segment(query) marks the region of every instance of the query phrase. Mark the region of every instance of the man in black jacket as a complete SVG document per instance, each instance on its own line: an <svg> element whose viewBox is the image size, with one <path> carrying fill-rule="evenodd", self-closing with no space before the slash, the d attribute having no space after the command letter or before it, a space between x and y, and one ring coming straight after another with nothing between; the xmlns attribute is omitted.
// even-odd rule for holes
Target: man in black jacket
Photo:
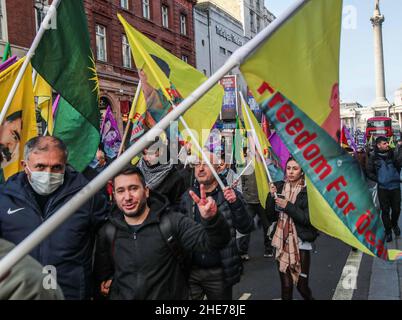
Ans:
<svg viewBox="0 0 402 320"><path fill-rule="evenodd" d="M0 185L0 237L17 245L45 221L52 217L54 213L84 187L88 182L81 174L66 167L67 151L65 144L57 137L34 137L26 143L24 153L24 171L11 176L5 184ZM57 281L61 288L66 299L90 299L92 292L92 256L95 231L104 222L107 210L106 199L100 195L95 195L82 206L51 234L47 237L34 249L30 252L31 256L44 266L55 267L57 272Z"/></svg>
<svg viewBox="0 0 402 320"><path fill-rule="evenodd" d="M218 211L215 201L210 197L205 196L204 186L201 186L201 194L200 198L191 191L190 195L201 214L201 224L196 223L176 210L169 209L167 198L146 188L144 178L139 168L129 167L118 174L113 180L114 196L118 209L110 218L109 222L100 230L95 255L95 274L100 286L102 294L109 295L111 299L138 300L173 299L188 299L188 289L185 271L161 231L162 219L169 219L172 233L178 245L186 252L197 250L201 251L218 250L226 245L230 238L229 227L223 217Z"/></svg>
<svg viewBox="0 0 402 320"><path fill-rule="evenodd" d="M209 300L232 300L232 286L241 280L242 264L236 244L236 229L242 233L248 233L252 231L254 227L253 219L248 211L240 193L228 187L223 190L220 189L218 183L207 165L203 161L198 161L195 165L194 174L196 181L195 187L190 189L198 195L200 192L200 185L205 185L205 190L208 196L212 197L216 201L219 210L225 218L230 227L231 233L231 240L224 248L207 253L197 251L193 253L192 260L192 267L189 280L192 299L197 300L202 299L205 294ZM199 211L194 204L194 200L189 197L187 193L182 197L181 210L194 220L199 223L201 219ZM219 161L215 155L211 153L207 153L212 164L217 169Z"/></svg>
<svg viewBox="0 0 402 320"><path fill-rule="evenodd" d="M392 229L397 237L400 235L400 229L398 223L400 212L401 201L400 178L400 172L402 164L402 156L401 149L399 146L394 150L389 148L389 143L386 137L381 136L376 138L374 151L370 156L368 160L367 171L367 177L377 183L378 197L382 213L382 218L386 233L386 242L392 242ZM390 219L390 212L392 208L392 213Z"/></svg>

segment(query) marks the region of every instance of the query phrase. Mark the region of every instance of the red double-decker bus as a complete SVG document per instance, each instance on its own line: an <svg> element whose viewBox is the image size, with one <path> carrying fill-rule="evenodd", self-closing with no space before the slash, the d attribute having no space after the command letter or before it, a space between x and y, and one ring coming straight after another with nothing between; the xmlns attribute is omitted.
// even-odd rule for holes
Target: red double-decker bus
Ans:
<svg viewBox="0 0 402 320"><path fill-rule="evenodd" d="M367 120L366 133L366 138L369 140L372 135L374 139L375 138L379 136L384 136L389 138L393 136L392 125L392 119L388 117L372 117Z"/></svg>
<svg viewBox="0 0 402 320"><path fill-rule="evenodd" d="M399 140L400 128L399 123L395 120L389 117L372 117L367 120L366 133L366 138L368 142L373 135L373 140L379 136L384 136L388 138L395 137L395 141Z"/></svg>

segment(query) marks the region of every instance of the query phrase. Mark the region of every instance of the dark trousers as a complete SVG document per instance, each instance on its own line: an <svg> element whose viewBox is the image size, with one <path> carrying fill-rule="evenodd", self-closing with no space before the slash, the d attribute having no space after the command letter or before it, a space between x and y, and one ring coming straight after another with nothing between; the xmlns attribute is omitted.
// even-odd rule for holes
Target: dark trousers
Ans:
<svg viewBox="0 0 402 320"><path fill-rule="evenodd" d="M206 296L208 300L232 300L232 286L225 286L224 279L223 270L221 267L204 269L202 268L193 267L189 278L190 296L192 300L201 300Z"/></svg>
<svg viewBox="0 0 402 320"><path fill-rule="evenodd" d="M253 217L254 218L257 214L260 219L262 225L263 237L264 244L265 250L272 250L271 242L267 234L268 229L272 222L268 217L263 207L259 204L247 204ZM249 245L250 241L251 233L237 239L238 250L240 254L244 254L248 253Z"/></svg>
<svg viewBox="0 0 402 320"><path fill-rule="evenodd" d="M378 188L378 197L382 214L382 219L386 232L390 233L392 228L398 225L398 220L400 215L401 197L401 192L400 188L391 190L387 190ZM392 210L392 213L389 211Z"/></svg>
<svg viewBox="0 0 402 320"><path fill-rule="evenodd" d="M301 273L298 280L297 284L297 288L299 292L302 296L304 300L313 300L312 293L308 283L309 278L310 260L310 251L306 250L300 250L299 253L300 253ZM281 284L281 296L282 300L293 300L293 280L288 268L285 273L279 272ZM279 261L277 264L279 269Z"/></svg>

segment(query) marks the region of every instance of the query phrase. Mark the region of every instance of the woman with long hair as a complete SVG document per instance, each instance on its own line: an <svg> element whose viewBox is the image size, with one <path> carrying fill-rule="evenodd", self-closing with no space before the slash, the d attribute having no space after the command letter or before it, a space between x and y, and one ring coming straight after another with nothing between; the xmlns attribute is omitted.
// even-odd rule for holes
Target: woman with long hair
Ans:
<svg viewBox="0 0 402 320"><path fill-rule="evenodd" d="M311 225L309 217L308 201L306 188L304 174L300 166L293 158L289 158L286 164L285 175L285 180L276 182L270 186L270 193L267 200L267 211L277 222L275 232L272 238L272 245L275 249L275 259L277 260L281 284L281 292L282 300L291 300L293 296L293 286L297 284L297 288L304 300L313 300L312 293L308 283L310 264L310 252L312 249L312 243L316 238L318 234L316 229Z"/></svg>

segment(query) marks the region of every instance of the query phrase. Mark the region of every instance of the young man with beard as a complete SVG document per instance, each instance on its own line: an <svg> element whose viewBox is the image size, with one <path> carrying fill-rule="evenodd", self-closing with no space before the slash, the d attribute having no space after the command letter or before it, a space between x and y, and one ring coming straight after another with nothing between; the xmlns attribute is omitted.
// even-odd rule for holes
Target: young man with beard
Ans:
<svg viewBox="0 0 402 320"><path fill-rule="evenodd" d="M206 197L203 184L201 187L201 193L199 197L192 192L189 192L201 215L201 224L195 222L191 219L174 210L169 208L168 200L162 195L152 191L146 186L144 177L139 169L134 167L128 167L117 175L113 181L114 197L118 208L112 214L104 227L100 230L97 242L94 267L97 280L100 284L100 290L103 295L109 295L110 299L136 300L183 299L188 299L187 280L182 266L162 233L161 226L163 219L168 219L171 227L172 236L185 252L190 253L195 250L201 251L218 250L225 246L230 239L229 227L224 218L218 211L215 201L210 197Z"/></svg>
<svg viewBox="0 0 402 320"><path fill-rule="evenodd" d="M390 148L388 140L386 137L381 136L376 138L374 150L370 155L367 167L367 174L368 178L376 182L377 182L378 196L382 214L382 219L385 229L387 242L392 242L392 229L394 232L395 236L400 236L400 230L398 223L400 213L401 197L400 182L401 184L400 174L402 163L402 157L401 148L398 146L395 150ZM393 211L390 218L391 209Z"/></svg>

